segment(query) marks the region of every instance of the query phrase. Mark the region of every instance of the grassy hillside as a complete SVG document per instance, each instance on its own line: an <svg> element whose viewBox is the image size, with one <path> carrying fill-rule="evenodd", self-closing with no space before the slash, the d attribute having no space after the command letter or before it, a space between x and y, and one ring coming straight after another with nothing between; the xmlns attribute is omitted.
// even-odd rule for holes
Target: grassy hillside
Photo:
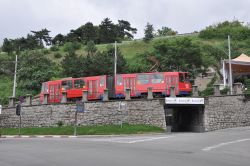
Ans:
<svg viewBox="0 0 250 166"><path fill-rule="evenodd" d="M121 52L129 63L133 63L133 59L139 54L144 54L142 53L148 52L150 53L153 49L154 44L158 42L163 42L168 40L172 40L176 38L182 38L186 37L191 39L194 42L200 43L200 45L209 45L224 51L226 55L228 51L227 44L227 39L225 38L224 40L218 39L202 39L198 37L198 34L189 35L173 36L155 38L149 42L147 43L142 40L124 41L122 43L118 43L117 45ZM250 40L244 41L239 41L231 40L232 55L233 57L237 57L240 53L244 53L250 55ZM66 53L63 47L59 47L59 51L49 51L47 56L51 58L53 61L57 62L61 60L62 60ZM82 45L80 49L75 52L79 55L86 55L85 46ZM101 51L105 50L107 46L112 44L99 44L101 45L96 45L97 49ZM59 53L63 56L60 59L56 58L53 56L57 53Z"/></svg>
<svg viewBox="0 0 250 166"><path fill-rule="evenodd" d="M2 103L6 103L8 101L8 97L12 96L12 88L13 84L11 79L10 76L8 76L0 75L0 104Z"/></svg>

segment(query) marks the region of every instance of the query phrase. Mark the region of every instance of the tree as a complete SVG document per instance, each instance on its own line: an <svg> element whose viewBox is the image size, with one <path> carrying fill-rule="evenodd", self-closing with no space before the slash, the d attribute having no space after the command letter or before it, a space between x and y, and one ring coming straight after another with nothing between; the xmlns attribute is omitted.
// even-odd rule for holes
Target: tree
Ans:
<svg viewBox="0 0 250 166"><path fill-rule="evenodd" d="M91 56L89 55L82 57L83 58L82 62L83 62L81 70L82 76L104 75L109 75L109 74L113 75L114 71L114 47L112 46L107 46L107 48L105 51L101 52L97 52ZM126 66L126 62L118 48L117 53L117 73L124 73L127 71Z"/></svg>
<svg viewBox="0 0 250 166"><path fill-rule="evenodd" d="M24 37L13 39L9 39L5 38L3 43L2 50L5 52L9 53L9 54L14 51L19 52L17 51L31 50L35 49L40 48L39 42L36 37L30 34L28 34L26 39Z"/></svg>
<svg viewBox="0 0 250 166"><path fill-rule="evenodd" d="M157 30L157 36L169 36L176 35L178 32L171 29L172 28L166 27L162 27L162 28Z"/></svg>
<svg viewBox="0 0 250 166"><path fill-rule="evenodd" d="M144 36L143 40L146 42L147 42L154 38L154 33L153 35L154 30L153 25L149 23L147 23L147 25L145 27L144 32Z"/></svg>
<svg viewBox="0 0 250 166"><path fill-rule="evenodd" d="M93 25L91 22L87 22L83 27L83 34L82 39L85 44L91 41L96 42L97 42L98 34L97 36L98 31L98 27Z"/></svg>
<svg viewBox="0 0 250 166"><path fill-rule="evenodd" d="M54 45L61 46L64 44L65 44L65 37L61 34L57 34L52 40L52 44Z"/></svg>
<svg viewBox="0 0 250 166"><path fill-rule="evenodd" d="M18 89L24 94L30 93L34 94L38 94L40 92L42 83L43 82L49 81L52 77L54 77L58 75L58 70L55 63L54 63L43 55L42 53L35 51L36 52L31 52L21 55L19 59L20 64L18 70L17 78L18 82Z"/></svg>
<svg viewBox="0 0 250 166"><path fill-rule="evenodd" d="M199 36L200 38L209 39L227 39L227 36L230 35L232 39L239 40L244 40L249 39L250 33L250 29L248 26L242 25L244 24L237 20L230 22L229 21L225 21L221 23L215 24L217 25L210 26L205 29L201 31L200 30Z"/></svg>
<svg viewBox="0 0 250 166"><path fill-rule="evenodd" d="M10 40L6 38L5 38L3 42L2 49L2 51L9 53L12 53L10 52L14 51L14 49L13 42Z"/></svg>
<svg viewBox="0 0 250 166"><path fill-rule="evenodd" d="M196 71L200 69L201 68L203 63L201 50L198 44L192 42L191 39L187 38L179 38L181 39L177 39L160 42L155 44L154 47L154 52L151 54L154 55L159 60L160 64L159 68L163 71L187 71L196 74Z"/></svg>
<svg viewBox="0 0 250 166"><path fill-rule="evenodd" d="M39 31L31 31L34 35L39 41L39 45L42 47L44 47L43 43L44 41L47 46L51 44L51 36L50 38L49 33L50 31L45 28L46 29L43 29Z"/></svg>
<svg viewBox="0 0 250 166"><path fill-rule="evenodd" d="M112 43L116 41L117 39L116 27L109 18L105 18L101 23L99 26L99 39L100 43Z"/></svg>
<svg viewBox="0 0 250 166"><path fill-rule="evenodd" d="M85 67L82 64L82 58L81 56L77 56L74 52L69 52L69 54L68 52L62 62L63 74L64 77L81 77L82 75L82 67Z"/></svg>
<svg viewBox="0 0 250 166"><path fill-rule="evenodd" d="M122 20L118 20L118 26L117 24L118 33L118 37L121 39L126 39L124 38L132 39L134 38L133 34L136 34L137 30L136 28L131 27L130 23L128 21Z"/></svg>
<svg viewBox="0 0 250 166"><path fill-rule="evenodd" d="M93 41L89 41L86 46L85 48L85 52L86 50L88 55L93 55L97 50L97 49L94 42Z"/></svg>

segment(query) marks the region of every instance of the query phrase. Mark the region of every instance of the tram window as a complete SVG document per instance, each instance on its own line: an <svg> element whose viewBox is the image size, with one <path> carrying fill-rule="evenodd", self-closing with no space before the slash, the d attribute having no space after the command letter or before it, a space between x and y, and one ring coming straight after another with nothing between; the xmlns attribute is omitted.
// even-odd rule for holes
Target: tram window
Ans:
<svg viewBox="0 0 250 166"><path fill-rule="evenodd" d="M190 82L190 78L188 73L185 73L185 82Z"/></svg>
<svg viewBox="0 0 250 166"><path fill-rule="evenodd" d="M77 79L79 80L75 80L74 83L74 88L79 89L79 88L83 88L84 85L85 87L85 81L81 79Z"/></svg>
<svg viewBox="0 0 250 166"><path fill-rule="evenodd" d="M117 76L117 82L116 80L117 85L122 85L122 76L120 75Z"/></svg>
<svg viewBox="0 0 250 166"><path fill-rule="evenodd" d="M149 75L143 74L141 74L137 76L137 79L140 84L148 84L149 82Z"/></svg>
<svg viewBox="0 0 250 166"><path fill-rule="evenodd" d="M67 90L72 88L72 80L65 80L67 81L62 81L62 88L63 90Z"/></svg>
<svg viewBox="0 0 250 166"><path fill-rule="evenodd" d="M48 84L47 83L43 83L42 86L42 90L40 90L44 93L46 93L47 92L48 94Z"/></svg>
<svg viewBox="0 0 250 166"><path fill-rule="evenodd" d="M185 78L183 73L181 73L180 72L179 77L180 82L185 82Z"/></svg>
<svg viewBox="0 0 250 166"><path fill-rule="evenodd" d="M152 83L155 84L160 83L164 83L164 78L163 74L153 74L152 77Z"/></svg>
<svg viewBox="0 0 250 166"><path fill-rule="evenodd" d="M103 75L100 80L100 87L104 86L105 78Z"/></svg>

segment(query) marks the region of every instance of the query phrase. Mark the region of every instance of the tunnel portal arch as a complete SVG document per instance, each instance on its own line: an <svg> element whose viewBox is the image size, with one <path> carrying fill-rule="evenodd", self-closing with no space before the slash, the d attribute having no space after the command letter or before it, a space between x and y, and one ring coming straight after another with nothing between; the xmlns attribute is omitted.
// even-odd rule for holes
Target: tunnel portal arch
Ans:
<svg viewBox="0 0 250 166"><path fill-rule="evenodd" d="M165 100L164 109L165 117L167 132L203 132L205 131L204 126L204 98L194 98L174 97L166 97Z"/></svg>

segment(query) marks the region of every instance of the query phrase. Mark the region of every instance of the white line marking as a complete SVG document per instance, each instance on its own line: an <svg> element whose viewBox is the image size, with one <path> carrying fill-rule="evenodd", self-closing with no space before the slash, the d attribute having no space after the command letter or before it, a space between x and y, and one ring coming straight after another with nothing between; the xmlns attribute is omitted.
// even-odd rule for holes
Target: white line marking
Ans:
<svg viewBox="0 0 250 166"><path fill-rule="evenodd" d="M38 138L44 138L46 136L35 136Z"/></svg>
<svg viewBox="0 0 250 166"><path fill-rule="evenodd" d="M216 145L203 148L202 151L209 151L213 149L217 148L231 144L233 144L246 141L250 141L250 139L248 138L244 139L241 139L233 141L221 143Z"/></svg>
<svg viewBox="0 0 250 166"><path fill-rule="evenodd" d="M20 136L20 138L30 138L30 136Z"/></svg>
<svg viewBox="0 0 250 166"><path fill-rule="evenodd" d="M54 138L60 138L62 136L56 135L54 136L52 137Z"/></svg>
<svg viewBox="0 0 250 166"><path fill-rule="evenodd" d="M132 144L133 143L143 142L156 140L161 139L175 137L173 136L168 136L166 137L162 137L150 138L138 140L132 141L127 142L130 143Z"/></svg>
<svg viewBox="0 0 250 166"><path fill-rule="evenodd" d="M16 136L6 136L6 138L14 138Z"/></svg>
<svg viewBox="0 0 250 166"><path fill-rule="evenodd" d="M129 138L125 139L127 138L114 139L108 140L109 142L122 143L130 144L142 142L151 141L161 139L170 138L175 136L168 136L166 137L149 137L141 139L139 138ZM132 141L130 140L133 139Z"/></svg>
<svg viewBox="0 0 250 166"><path fill-rule="evenodd" d="M77 136L68 136L68 138L77 138Z"/></svg>

